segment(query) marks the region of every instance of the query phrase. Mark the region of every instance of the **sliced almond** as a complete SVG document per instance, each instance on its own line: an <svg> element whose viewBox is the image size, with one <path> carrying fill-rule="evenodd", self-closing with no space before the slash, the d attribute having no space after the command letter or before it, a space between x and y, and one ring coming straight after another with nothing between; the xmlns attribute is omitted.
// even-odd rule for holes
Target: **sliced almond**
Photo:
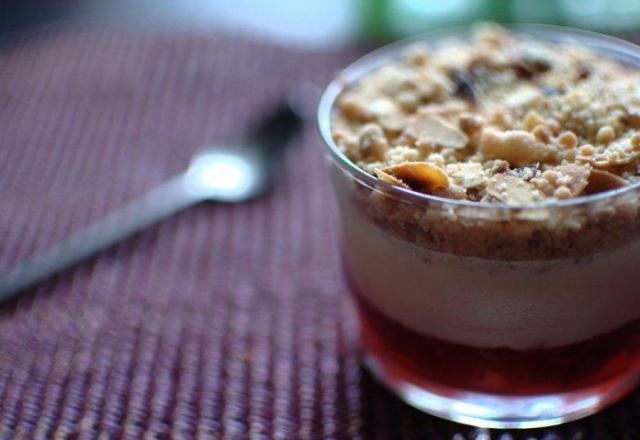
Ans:
<svg viewBox="0 0 640 440"><path fill-rule="evenodd" d="M623 187L627 185L627 181L620 177L612 173L602 170L594 169L589 173L588 184L585 189L587 194L593 194L611 190Z"/></svg>
<svg viewBox="0 0 640 440"><path fill-rule="evenodd" d="M457 128L439 117L428 113L418 113L413 119L406 129L405 134L415 140L416 145L420 146L437 145L447 148L459 149L465 147L468 141L467 135Z"/></svg>
<svg viewBox="0 0 640 440"><path fill-rule="evenodd" d="M560 165L552 169L562 174L567 179L563 179L562 186L566 187L570 192L570 197L575 197L579 195L584 191L588 184L591 171L588 167L576 164L569 164L565 165Z"/></svg>
<svg viewBox="0 0 640 440"><path fill-rule="evenodd" d="M528 204L540 201L543 197L542 193L536 189L533 185L517 177L503 174L496 174L489 182L487 188L487 193L493 198L501 202L508 204Z"/></svg>
<svg viewBox="0 0 640 440"><path fill-rule="evenodd" d="M389 174L384 171L380 169L376 169L375 172L378 179L384 182L394 186L397 186L409 189L409 186L399 179L390 174Z"/></svg>
<svg viewBox="0 0 640 440"><path fill-rule="evenodd" d="M406 162L385 168L381 171L400 181L406 186L413 190L430 194L449 187L449 179L446 173L440 167L423 162Z"/></svg>

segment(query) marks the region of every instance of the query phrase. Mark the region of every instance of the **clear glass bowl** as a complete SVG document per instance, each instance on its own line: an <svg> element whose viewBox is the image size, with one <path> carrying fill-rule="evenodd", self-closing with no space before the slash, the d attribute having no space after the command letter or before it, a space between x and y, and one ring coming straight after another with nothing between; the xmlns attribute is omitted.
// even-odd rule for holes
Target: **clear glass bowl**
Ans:
<svg viewBox="0 0 640 440"><path fill-rule="evenodd" d="M640 266L640 188L636 185L581 198L518 207L445 199L387 185L368 174L346 159L331 138L331 112L340 92L366 74L396 58L404 47L418 40L433 44L469 37L469 30L454 30L424 35L387 46L356 61L327 87L320 104L318 120L339 207L344 271L359 313L364 362L380 381L411 405L442 418L483 427L528 428L547 426L586 416L626 395L640 379L640 292L635 273ZM550 26L512 26L511 31L548 42L574 42L635 66L640 66L640 49L630 43L589 32Z"/></svg>

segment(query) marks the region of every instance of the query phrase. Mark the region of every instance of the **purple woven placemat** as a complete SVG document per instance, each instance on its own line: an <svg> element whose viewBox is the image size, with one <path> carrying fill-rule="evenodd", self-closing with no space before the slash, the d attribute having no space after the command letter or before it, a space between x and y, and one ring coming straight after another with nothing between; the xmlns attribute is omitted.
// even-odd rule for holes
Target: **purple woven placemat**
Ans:
<svg viewBox="0 0 640 440"><path fill-rule="evenodd" d="M523 433L476 430L430 417L411 409L379 387L359 366L357 331L340 271L331 195L314 127L310 127L290 153L276 191L260 200L236 206L202 205L180 214L0 308L0 438L261 439L517 439L640 439L640 393L635 394L599 415L564 427ZM45 32L0 48L0 271L49 245L184 168L196 147L229 139L302 78L325 84L338 67L349 61L356 52L305 54L245 40L157 34L135 35L113 30L74 29Z"/></svg>

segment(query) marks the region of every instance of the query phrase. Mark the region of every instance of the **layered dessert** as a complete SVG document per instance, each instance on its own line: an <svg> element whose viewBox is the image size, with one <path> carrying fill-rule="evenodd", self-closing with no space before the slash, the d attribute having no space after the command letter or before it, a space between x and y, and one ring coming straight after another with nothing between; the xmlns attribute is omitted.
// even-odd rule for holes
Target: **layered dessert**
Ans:
<svg viewBox="0 0 640 440"><path fill-rule="evenodd" d="M335 174L342 225L342 248L346 275L358 304L365 348L377 361L413 383L504 395L550 394L595 387L621 377L635 377L640 367L640 290L636 274L640 267L640 201L636 187L640 179L640 72L633 67L570 41L553 43L513 33L493 25L481 25L466 39L411 45L398 56L346 86L335 101L331 117L331 135L336 146L348 160L371 177L367 183Z"/></svg>

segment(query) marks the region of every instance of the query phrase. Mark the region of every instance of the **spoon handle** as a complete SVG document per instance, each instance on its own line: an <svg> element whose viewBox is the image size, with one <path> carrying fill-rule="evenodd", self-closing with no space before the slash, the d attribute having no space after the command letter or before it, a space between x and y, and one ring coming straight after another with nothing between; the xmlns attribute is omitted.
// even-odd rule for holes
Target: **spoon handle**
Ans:
<svg viewBox="0 0 640 440"><path fill-rule="evenodd" d="M159 185L93 224L75 233L65 240L21 263L0 279L0 302L10 299L22 291L49 277L126 238L146 227L202 200L202 196L188 190L186 174L180 174Z"/></svg>

